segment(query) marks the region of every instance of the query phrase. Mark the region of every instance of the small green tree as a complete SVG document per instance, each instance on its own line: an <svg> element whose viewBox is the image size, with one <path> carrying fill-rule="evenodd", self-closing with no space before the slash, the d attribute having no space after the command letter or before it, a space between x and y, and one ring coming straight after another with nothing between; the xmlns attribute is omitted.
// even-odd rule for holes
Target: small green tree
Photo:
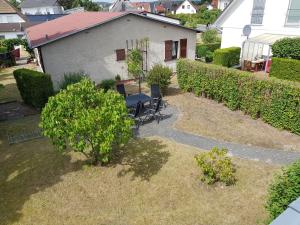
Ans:
<svg viewBox="0 0 300 225"><path fill-rule="evenodd" d="M221 41L220 37L217 35L219 35L217 30L213 29L209 30L208 30L203 33L201 37L203 42L206 44L210 43L214 43L219 42Z"/></svg>
<svg viewBox="0 0 300 225"><path fill-rule="evenodd" d="M158 84L160 88L163 93L166 93L166 91L171 82L172 70L168 67L164 66L160 64L155 64L149 72L147 76L147 82L150 87L153 84Z"/></svg>
<svg viewBox="0 0 300 225"><path fill-rule="evenodd" d="M72 147L75 151L80 152L91 158L93 164L106 163L109 161L113 145L116 144L126 143L132 135L131 127L133 122L128 116L126 105L123 97L117 93L113 91L104 92L103 90L97 90L94 84L89 79L85 78L78 83L68 86L66 90L63 90L55 96L51 97L42 112L40 125L43 130L44 135L52 139L53 144L62 150L66 149L67 144Z"/></svg>
<svg viewBox="0 0 300 225"><path fill-rule="evenodd" d="M141 86L140 88L141 79L141 75L143 72L142 64L143 62L143 57L141 51L138 49L133 49L128 53L127 60L128 71L130 75L132 75L136 80L138 77L139 81L139 90L141 93Z"/></svg>

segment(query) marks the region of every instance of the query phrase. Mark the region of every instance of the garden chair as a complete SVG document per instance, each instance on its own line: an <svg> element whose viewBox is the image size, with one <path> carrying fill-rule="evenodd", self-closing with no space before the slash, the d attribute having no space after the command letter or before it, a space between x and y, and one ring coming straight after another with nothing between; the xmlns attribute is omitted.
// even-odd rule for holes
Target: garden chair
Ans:
<svg viewBox="0 0 300 225"><path fill-rule="evenodd" d="M166 109L166 105L165 101L162 100L162 96L159 85L157 84L153 84L150 86L151 92L151 98L152 98L154 103L156 103L159 99L161 100L161 104L163 104L163 105Z"/></svg>
<svg viewBox="0 0 300 225"><path fill-rule="evenodd" d="M117 92L122 95L126 98L127 94L126 95L125 85L123 84L117 84L116 89L117 87Z"/></svg>
<svg viewBox="0 0 300 225"><path fill-rule="evenodd" d="M136 124L136 126L137 130L142 122L143 122L140 116L142 108L142 103L139 101L136 105L136 107L131 111L133 112L129 113L129 117L130 117L134 120Z"/></svg>
<svg viewBox="0 0 300 225"><path fill-rule="evenodd" d="M162 99L160 98L156 101L158 102L153 102L153 103L150 108L146 109L144 113L145 117L144 120L149 120L153 118L154 119L159 123L160 120L162 115L161 115L160 111L161 107L160 107L162 103Z"/></svg>

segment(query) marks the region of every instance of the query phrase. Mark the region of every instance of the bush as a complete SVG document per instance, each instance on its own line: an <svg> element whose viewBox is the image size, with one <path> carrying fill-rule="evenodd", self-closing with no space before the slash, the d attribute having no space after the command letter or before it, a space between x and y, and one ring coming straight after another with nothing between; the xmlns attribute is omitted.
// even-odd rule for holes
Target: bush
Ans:
<svg viewBox="0 0 300 225"><path fill-rule="evenodd" d="M275 42L272 46L272 52L274 57L283 58L290 58L300 60L300 38L285 38Z"/></svg>
<svg viewBox="0 0 300 225"><path fill-rule="evenodd" d="M126 143L132 135L132 129L133 121L129 118L124 97L113 91L104 92L103 90L97 90L93 82L85 78L78 83L71 85L65 90L60 91L57 95L50 97L48 102L44 108L41 115L41 123L40 125L43 130L43 134L51 139L56 146L61 150L65 150L67 145L71 146L74 151L80 152L91 158L93 164L106 163L110 160L111 153L114 145Z"/></svg>
<svg viewBox="0 0 300 225"><path fill-rule="evenodd" d="M88 76L88 75L81 71L81 72L70 73L64 74L64 77L59 86L60 86L60 89L66 89L68 85L74 84L80 82L83 78L87 78Z"/></svg>
<svg viewBox="0 0 300 225"><path fill-rule="evenodd" d="M195 158L197 162L197 163L201 170L203 175L201 179L204 182L208 184L213 184L216 182L222 182L226 184L226 185L230 185L234 184L236 180L234 174L235 170L231 160L227 155L228 152L227 149L219 149L215 146L211 151L202 153L196 156Z"/></svg>
<svg viewBox="0 0 300 225"><path fill-rule="evenodd" d="M3 53L7 53L8 52L6 47L0 47L0 54Z"/></svg>
<svg viewBox="0 0 300 225"><path fill-rule="evenodd" d="M205 61L208 62L212 62L213 58L213 53L215 50L220 48L220 43L212 43L208 44L197 44L196 49L196 53L198 58L205 58Z"/></svg>
<svg viewBox="0 0 300 225"><path fill-rule="evenodd" d="M102 80L100 84L99 83L99 87L105 91L106 92L109 90L113 90L115 89L116 81L113 79L108 79L106 80Z"/></svg>
<svg viewBox="0 0 300 225"><path fill-rule="evenodd" d="M300 159L291 165L283 169L281 174L278 174L273 182L270 186L268 193L266 208L270 215L270 220L272 221L284 211L287 209L288 205L298 198L300 197Z"/></svg>
<svg viewBox="0 0 300 225"><path fill-rule="evenodd" d="M204 58L209 50L207 46L205 45L197 45L196 48L196 53L198 58Z"/></svg>
<svg viewBox="0 0 300 225"><path fill-rule="evenodd" d="M115 77L116 82L117 82L121 81L121 77L118 73Z"/></svg>
<svg viewBox="0 0 300 225"><path fill-rule="evenodd" d="M202 95L214 99L219 102L224 102L224 104L233 110L239 109L250 115L254 118L260 118L275 127L289 130L300 135L300 88L296 86L291 82L281 80L274 78L270 80L257 80L251 73L223 67L212 64L207 64L188 60L180 59L177 64L177 77L180 88L184 90L193 92L197 95Z"/></svg>
<svg viewBox="0 0 300 225"><path fill-rule="evenodd" d="M213 29L205 31L201 36L201 40L202 38L203 43L207 44L209 43L213 43L220 42L221 40L219 36L218 31L214 29Z"/></svg>
<svg viewBox="0 0 300 225"><path fill-rule="evenodd" d="M172 70L168 67L164 66L160 64L156 64L158 65L154 65L147 75L147 82L149 86L153 84L158 84L162 92L164 93L168 90L167 89L171 82Z"/></svg>
<svg viewBox="0 0 300 225"><path fill-rule="evenodd" d="M271 77L276 77L276 78L300 82L300 60L291 59L277 58L273 57L272 60L272 64L270 74Z"/></svg>
<svg viewBox="0 0 300 225"><path fill-rule="evenodd" d="M205 61L209 63L213 61L213 52L209 51L208 50L205 57Z"/></svg>
<svg viewBox="0 0 300 225"><path fill-rule="evenodd" d="M43 107L46 103L47 102L49 97L53 95L53 86L50 75L45 74L40 72L27 69L18 69L13 72L14 76L16 80L17 86L19 90L23 100L25 103L39 109Z"/></svg>
<svg viewBox="0 0 300 225"><path fill-rule="evenodd" d="M227 48L219 49L214 52L213 61L214 64L220 65L228 67L231 67L235 65L239 65L240 61L240 58L241 48L237 47L229 47L231 48Z"/></svg>

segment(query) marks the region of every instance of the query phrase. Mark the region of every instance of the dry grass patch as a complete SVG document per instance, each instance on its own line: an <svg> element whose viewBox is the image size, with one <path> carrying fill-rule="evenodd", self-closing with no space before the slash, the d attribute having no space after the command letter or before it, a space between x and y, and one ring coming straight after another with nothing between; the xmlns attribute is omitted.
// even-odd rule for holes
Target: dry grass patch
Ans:
<svg viewBox="0 0 300 225"><path fill-rule="evenodd" d="M195 163L194 156L199 150L156 137L144 139L133 140L114 155L112 163L106 167L90 167L80 153L71 153L61 154L54 150L49 140L45 138L19 144L8 146L3 131L0 135L0 211L1 217L0 224L115 224L208 224L253 225L266 219L266 213L263 206L265 199L267 187L278 167L258 162L234 159L237 166L237 184L230 187L220 185L208 186L201 183L199 178L200 172ZM24 120L11 121L0 124L0 130L11 129L16 125L32 129L36 127L38 117L29 117Z"/></svg>
<svg viewBox="0 0 300 225"><path fill-rule="evenodd" d="M203 97L197 97L191 93L181 93L179 89L174 87L177 81L176 82L175 77L172 81L173 85L170 89L169 94L166 98L171 105L175 105L180 111L180 116L175 125L176 128L192 133L221 140L238 143L250 145L288 150L296 150L300 151L300 136L286 131L275 128L259 119L255 120L249 116L240 111L232 111L224 105Z"/></svg>

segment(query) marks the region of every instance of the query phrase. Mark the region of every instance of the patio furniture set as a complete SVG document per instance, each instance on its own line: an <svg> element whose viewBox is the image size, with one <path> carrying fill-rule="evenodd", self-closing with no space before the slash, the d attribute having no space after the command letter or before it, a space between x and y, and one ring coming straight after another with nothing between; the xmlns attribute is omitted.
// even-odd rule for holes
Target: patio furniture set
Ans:
<svg viewBox="0 0 300 225"><path fill-rule="evenodd" d="M158 84L151 85L151 96L149 96L144 93L139 93L131 95L127 95L124 84L118 84L116 88L119 93L124 96L126 103L127 108L128 106L129 112L129 116L135 121L137 130L144 122L151 121L149 120L153 119L157 121L158 124L162 117L161 110L162 106L166 107L166 106L162 99L162 95Z"/></svg>

